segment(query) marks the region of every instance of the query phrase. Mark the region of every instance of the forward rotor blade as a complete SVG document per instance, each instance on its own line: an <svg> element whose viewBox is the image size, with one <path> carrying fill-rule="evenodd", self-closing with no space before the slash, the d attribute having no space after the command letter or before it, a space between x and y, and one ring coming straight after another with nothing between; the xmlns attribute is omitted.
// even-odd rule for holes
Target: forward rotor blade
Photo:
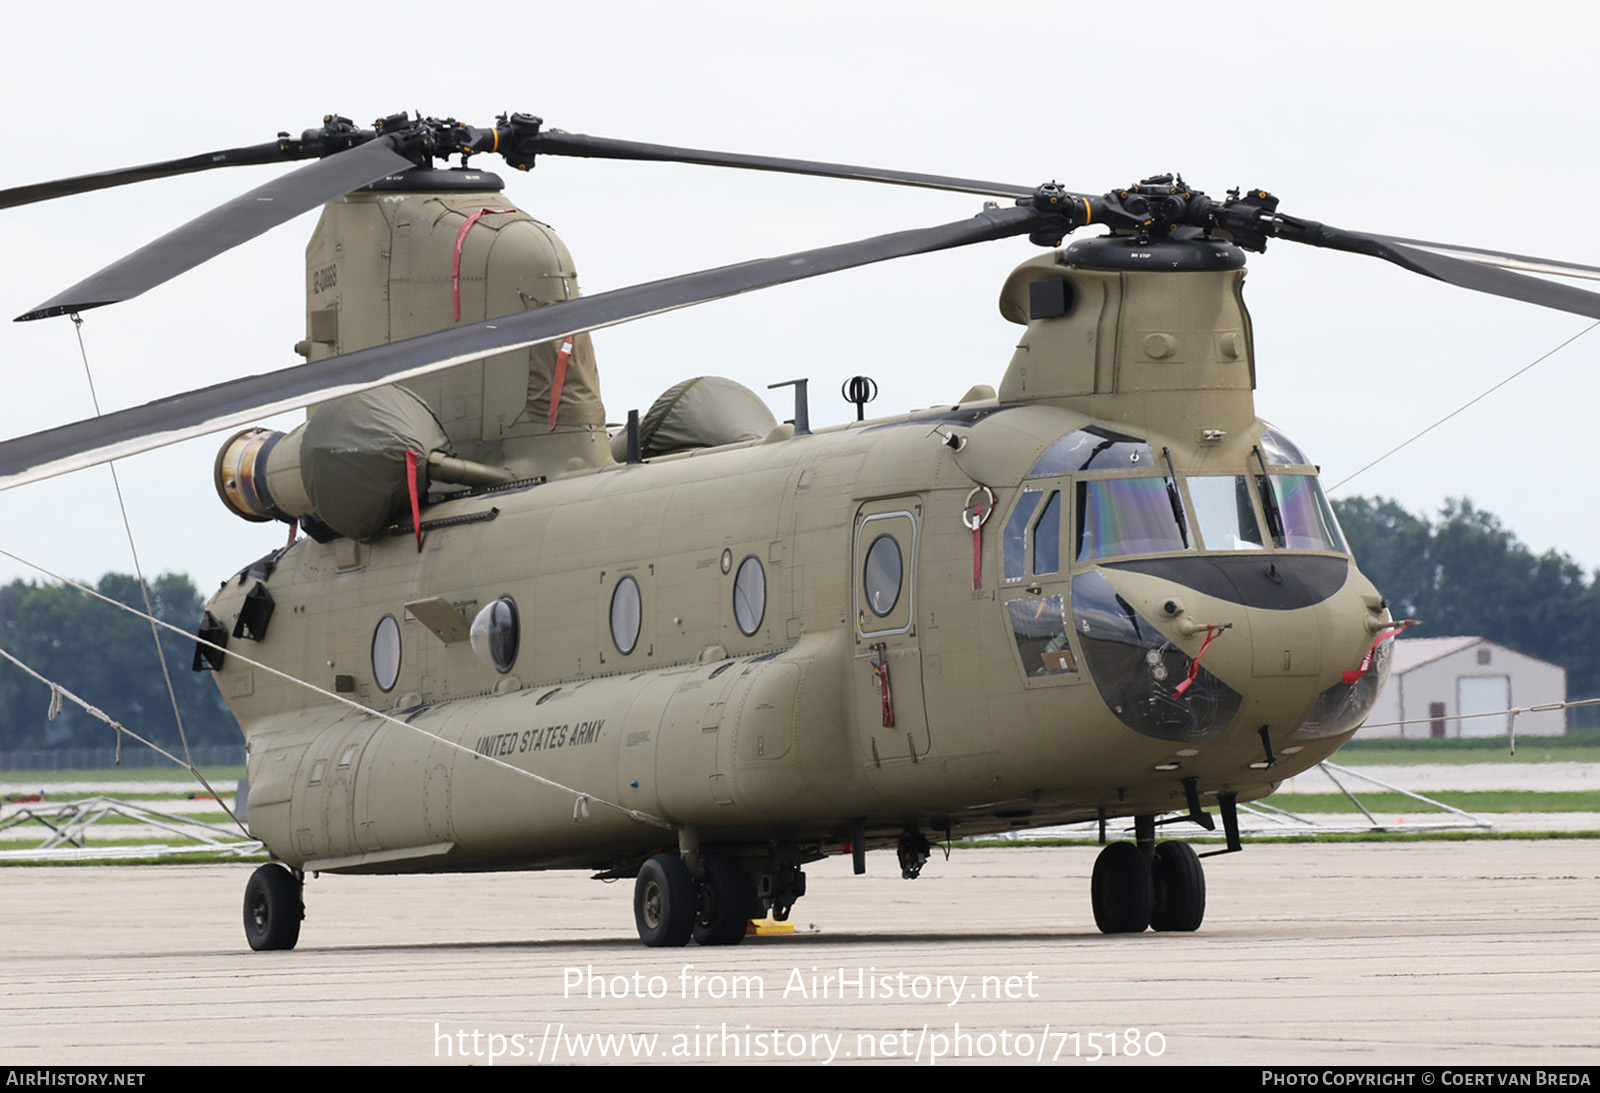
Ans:
<svg viewBox="0 0 1600 1093"><path fill-rule="evenodd" d="M1347 231L1322 224L1310 225L1308 233L1284 236L1312 245L1382 258L1411 271L1461 287L1600 320L1600 294L1563 284L1554 283L1509 270L1429 251L1385 237Z"/></svg>
<svg viewBox="0 0 1600 1093"><path fill-rule="evenodd" d="M948 249L1060 226L1059 216L1022 206L984 211L968 220L708 270L586 297L209 387L92 419L0 443L0 490L250 422L265 416L414 377L479 358L771 286L896 258Z"/></svg>
<svg viewBox="0 0 1600 1093"><path fill-rule="evenodd" d="M7 208L139 182L223 167L274 163L298 158L286 150L283 142L276 142L216 151L183 158L0 190L0 209Z"/></svg>
<svg viewBox="0 0 1600 1093"><path fill-rule="evenodd" d="M395 151L389 138L380 138L300 168L217 207L125 257L17 318L18 322L71 313L130 299L323 203L389 175L413 167L413 163Z"/></svg>
<svg viewBox="0 0 1600 1093"><path fill-rule="evenodd" d="M626 141L546 129L518 149L536 154L641 161L685 163L883 183L1007 198L1019 198L1031 195L1035 187L826 162L741 154Z"/></svg>
<svg viewBox="0 0 1600 1093"><path fill-rule="evenodd" d="M1514 254L1507 252L1460 245L1373 234L1373 238L1436 252L1484 265L1525 272L1593 280L1600 280L1600 267L1540 257Z"/></svg>

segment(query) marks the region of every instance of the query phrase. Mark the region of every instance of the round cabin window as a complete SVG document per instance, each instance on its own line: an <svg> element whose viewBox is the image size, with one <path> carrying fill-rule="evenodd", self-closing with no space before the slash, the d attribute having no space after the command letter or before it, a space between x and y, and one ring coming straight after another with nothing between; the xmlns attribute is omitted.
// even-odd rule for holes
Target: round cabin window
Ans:
<svg viewBox="0 0 1600 1093"><path fill-rule="evenodd" d="M509 671L516 661L520 643L520 622L518 609L510 596L503 596L487 605L476 614L470 629L470 643L478 658L503 674Z"/></svg>
<svg viewBox="0 0 1600 1093"><path fill-rule="evenodd" d="M383 692L390 692L397 683L401 662L401 634L399 625L393 615L385 615L377 625L373 635L371 649L371 660L374 679Z"/></svg>
<svg viewBox="0 0 1600 1093"><path fill-rule="evenodd" d="M763 565L754 555L745 558L741 563L735 580L733 594L733 606L736 622L741 632L747 636L753 636L760 627L763 620L766 600L766 584Z"/></svg>
<svg viewBox="0 0 1600 1093"><path fill-rule="evenodd" d="M864 567L863 586L868 608L879 617L886 617L893 611L899 599L903 570L900 548L892 535L885 534L877 537L868 550Z"/></svg>
<svg viewBox="0 0 1600 1093"><path fill-rule="evenodd" d="M624 655L632 654L640 635L642 612L641 594L637 582L632 575L622 577L615 588L611 602L610 621L613 640L618 651Z"/></svg>

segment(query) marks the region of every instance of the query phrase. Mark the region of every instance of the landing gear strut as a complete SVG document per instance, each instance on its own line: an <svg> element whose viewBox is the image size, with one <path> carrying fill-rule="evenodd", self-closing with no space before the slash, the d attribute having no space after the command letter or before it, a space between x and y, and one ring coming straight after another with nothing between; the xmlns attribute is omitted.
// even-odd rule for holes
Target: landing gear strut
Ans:
<svg viewBox="0 0 1600 1093"><path fill-rule="evenodd" d="M1095 923L1103 933L1139 933L1150 927L1158 931L1195 931L1202 923L1205 907L1205 881L1199 857L1186 843L1167 841L1155 845L1149 855L1136 843L1114 843L1105 847L1095 862L1091 887Z"/></svg>
<svg viewBox="0 0 1600 1093"><path fill-rule="evenodd" d="M256 869L247 884L243 907L243 923L248 942L253 950L286 950L295 948L304 914L302 876L280 865L269 863Z"/></svg>
<svg viewBox="0 0 1600 1093"><path fill-rule="evenodd" d="M897 854L903 879L916 880L932 853L930 843L915 824L907 824L900 838L897 848Z"/></svg>
<svg viewBox="0 0 1600 1093"><path fill-rule="evenodd" d="M788 920L794 903L806 893L806 874L797 866L785 864L778 867L770 877L770 898L771 914L774 920L781 922Z"/></svg>

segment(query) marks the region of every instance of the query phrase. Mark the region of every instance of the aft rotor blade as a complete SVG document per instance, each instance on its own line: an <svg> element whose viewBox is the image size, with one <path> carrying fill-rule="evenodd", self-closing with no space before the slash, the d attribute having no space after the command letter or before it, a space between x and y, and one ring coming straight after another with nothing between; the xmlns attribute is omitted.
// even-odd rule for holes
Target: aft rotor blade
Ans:
<svg viewBox="0 0 1600 1093"><path fill-rule="evenodd" d="M336 197L413 166L412 162L396 152L389 138L380 138L300 168L217 207L125 257L17 318L23 321L76 312L129 299Z"/></svg>
<svg viewBox="0 0 1600 1093"><path fill-rule="evenodd" d="M221 384L84 421L0 443L0 490L247 423L269 415L426 374L465 362L745 292L905 256L938 251L1060 226L1060 215L1019 207L987 210L967 220L708 270L598 294Z"/></svg>
<svg viewBox="0 0 1600 1093"><path fill-rule="evenodd" d="M224 167L275 163L298 158L283 142L276 141L240 148L220 150L183 158L0 190L0 209L7 208L144 181Z"/></svg>
<svg viewBox="0 0 1600 1093"><path fill-rule="evenodd" d="M525 149L535 154L642 161L686 163L874 182L1006 198L1021 198L1033 194L1034 187L938 175L826 162L742 154L627 141L546 129L527 142Z"/></svg>

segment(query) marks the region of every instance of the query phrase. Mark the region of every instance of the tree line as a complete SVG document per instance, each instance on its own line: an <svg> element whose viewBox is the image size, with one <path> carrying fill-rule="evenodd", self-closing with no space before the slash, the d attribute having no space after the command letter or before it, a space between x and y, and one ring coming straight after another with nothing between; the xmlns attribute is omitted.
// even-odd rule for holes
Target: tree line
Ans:
<svg viewBox="0 0 1600 1093"><path fill-rule="evenodd" d="M148 621L64 585L17 580L0 588L0 646L40 674L76 694L131 730L182 756L175 718ZM67 701L51 719L51 689L4 660L0 662L0 751L62 747L97 747L114 745L116 736L108 726ZM163 630L160 639L190 744L239 744L242 734L208 673L193 673L194 639ZM149 589L155 616L193 634L203 609L202 596L186 575L166 573L150 582ZM102 595L143 612L144 602L136 577L109 572L94 586Z"/></svg>
<svg viewBox="0 0 1600 1093"><path fill-rule="evenodd" d="M1419 618L1423 624L1406 632L1406 637L1480 636L1566 668L1569 698L1600 696L1600 582L1567 555L1553 550L1536 555L1492 514L1477 509L1466 499L1449 500L1435 521L1408 512L1391 499L1356 497L1333 503L1358 565L1388 599L1395 618Z"/></svg>

